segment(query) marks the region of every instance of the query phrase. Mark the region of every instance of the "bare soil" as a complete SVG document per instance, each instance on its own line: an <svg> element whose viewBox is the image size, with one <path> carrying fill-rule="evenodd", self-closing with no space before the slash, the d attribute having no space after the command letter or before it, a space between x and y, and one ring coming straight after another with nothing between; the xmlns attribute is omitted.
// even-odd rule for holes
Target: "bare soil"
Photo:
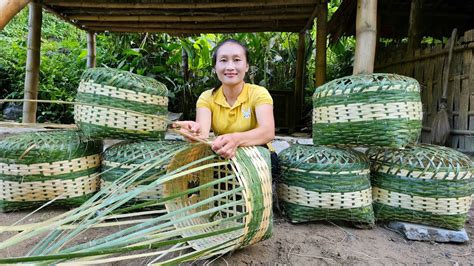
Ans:
<svg viewBox="0 0 474 266"><path fill-rule="evenodd" d="M224 265L249 265L253 264L278 265L282 264L301 265L377 264L403 264L472 265L474 261L474 252L472 243L459 244L410 241L400 234L389 229L383 223L370 230L357 229L348 224L338 224L327 222L296 224L289 223L279 215L275 215L273 237L265 241L227 255L215 259L212 263ZM36 239L0 251L0 258L12 257L26 254L32 248L36 241ZM26 223L40 222L59 214L62 210L51 209L38 212L26 219ZM26 215L28 211L0 214L0 225L11 225ZM81 236L82 240L93 239L107 234L109 229L97 229ZM465 227L470 237L474 236L474 207L470 212L471 217ZM119 263L113 265L142 265L149 261L142 259ZM14 233L0 233L0 241L3 241Z"/></svg>

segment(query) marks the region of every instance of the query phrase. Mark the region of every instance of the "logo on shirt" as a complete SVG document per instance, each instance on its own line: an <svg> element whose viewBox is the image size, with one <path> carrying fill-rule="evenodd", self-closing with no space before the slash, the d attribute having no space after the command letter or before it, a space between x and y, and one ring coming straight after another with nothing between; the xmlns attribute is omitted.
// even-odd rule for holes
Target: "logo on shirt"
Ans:
<svg viewBox="0 0 474 266"><path fill-rule="evenodd" d="M251 116L251 112L250 107L246 110L245 111L244 107L242 107L243 118L249 119Z"/></svg>

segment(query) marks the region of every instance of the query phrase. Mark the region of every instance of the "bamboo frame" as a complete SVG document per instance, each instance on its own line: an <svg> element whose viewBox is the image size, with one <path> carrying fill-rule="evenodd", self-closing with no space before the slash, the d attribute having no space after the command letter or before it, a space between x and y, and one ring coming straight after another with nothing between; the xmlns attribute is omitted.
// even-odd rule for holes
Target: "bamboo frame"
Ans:
<svg viewBox="0 0 474 266"><path fill-rule="evenodd" d="M305 41L306 33L307 32L303 31L299 33L298 48L297 52L296 73L295 81L294 100L294 104L292 105L294 109L293 111L294 119L290 119L290 131L295 131L296 124L300 122L302 109L301 107L303 99L303 76L305 60Z"/></svg>
<svg viewBox="0 0 474 266"><path fill-rule="evenodd" d="M87 31L87 47L88 51L87 58L87 68L95 68L96 66L96 36L95 32L93 32L89 31L88 33Z"/></svg>
<svg viewBox="0 0 474 266"><path fill-rule="evenodd" d="M272 21L282 19L306 19L308 15L304 14L297 14L285 15L280 14L280 15L224 15L217 16L215 15L209 16L201 16L197 17L184 15L180 16L156 15L143 15L138 16L128 15L70 15L69 18L73 20L86 21L113 21L136 22L227 22L232 20L237 21L253 21L251 20L260 21Z"/></svg>
<svg viewBox="0 0 474 266"><path fill-rule="evenodd" d="M356 22L356 43L354 64L353 73L354 75L359 74L368 74L373 73L375 57L376 39L377 4L377 0L358 0Z"/></svg>
<svg viewBox="0 0 474 266"><path fill-rule="evenodd" d="M251 8L255 7L278 6L303 5L316 4L318 0L295 0L291 1L283 0L268 0L264 1L234 2L208 3L136 3L114 3L114 1L102 1L104 0L86 2L84 1L79 1L49 0L45 0L45 4L53 6L72 7L86 7L127 9L146 8L162 8L175 9L188 8L197 9L220 8L224 8L247 7Z"/></svg>
<svg viewBox="0 0 474 266"><path fill-rule="evenodd" d="M283 26L278 28L272 27L260 27L238 28L233 28L232 30L226 29L194 29L196 30L188 29L178 29L180 28L173 29L165 28L143 27L136 28L126 27L109 27L106 26L102 27L88 27L88 29L97 32L103 32L107 31L112 32L127 32L134 33L153 32L175 34L189 34L212 33L227 33L232 32L236 33L247 32L299 32L299 28L291 27L287 27Z"/></svg>
<svg viewBox="0 0 474 266"><path fill-rule="evenodd" d="M326 57L327 31L327 21L328 5L327 1L323 1L320 5L319 11L317 19L317 27L316 50L316 77L315 82L317 87L325 83L326 81Z"/></svg>
<svg viewBox="0 0 474 266"><path fill-rule="evenodd" d="M0 10L2 11L2 15L0 17L0 32L5 27L12 18L28 4L31 0L3 0L5 1L0 1Z"/></svg>
<svg viewBox="0 0 474 266"><path fill-rule="evenodd" d="M411 3L410 15L409 19L408 40L407 51L409 54L413 54L415 50L419 48L421 44L420 25L421 27L421 7L423 3L423 0L412 0Z"/></svg>
<svg viewBox="0 0 474 266"><path fill-rule="evenodd" d="M40 2L36 0L29 4L29 25L27 58L24 91L24 99L37 99L38 94L39 80L40 55L41 41L42 8ZM36 123L36 116L37 104L34 102L25 102L23 105L23 117L22 122L27 123Z"/></svg>

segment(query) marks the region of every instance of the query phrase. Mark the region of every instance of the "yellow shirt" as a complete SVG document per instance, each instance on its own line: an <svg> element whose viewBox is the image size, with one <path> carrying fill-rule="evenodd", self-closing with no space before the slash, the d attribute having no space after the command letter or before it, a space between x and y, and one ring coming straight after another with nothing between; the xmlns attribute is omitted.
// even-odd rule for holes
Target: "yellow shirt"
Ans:
<svg viewBox="0 0 474 266"><path fill-rule="evenodd" d="M227 103L221 86L213 95L211 90L204 91L199 98L196 105L197 108L207 108L211 111L212 117L211 127L215 135L219 135L237 132L244 132L256 128L258 125L256 117L255 108L260 105L267 104L273 105L273 101L268 91L263 87L257 85L245 83L242 91L232 107Z"/></svg>

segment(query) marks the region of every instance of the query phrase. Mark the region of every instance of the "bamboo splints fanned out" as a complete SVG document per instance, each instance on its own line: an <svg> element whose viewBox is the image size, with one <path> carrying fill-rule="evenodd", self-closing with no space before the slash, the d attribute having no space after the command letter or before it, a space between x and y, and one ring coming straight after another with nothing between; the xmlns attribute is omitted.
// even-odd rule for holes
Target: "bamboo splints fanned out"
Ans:
<svg viewBox="0 0 474 266"><path fill-rule="evenodd" d="M30 251L27 257L20 258L0 259L0 263L23 262L41 262L56 263L62 261L99 263L124 260L129 258L113 255L135 250L150 250L159 255L157 263L174 263L208 257L220 254L252 244L270 237L272 230L272 216L270 158L268 150L260 147L239 148L236 157L232 160L223 160L213 153L209 146L204 144L174 144L166 142L149 148L150 154L145 152L120 165L107 167L103 174L110 173L125 165L129 170L93 196L83 204L61 216L29 228L0 244L0 248L5 248L45 232L51 232ZM105 221L124 215L132 217L146 212L144 208L153 210L166 205L167 213L149 217L129 227L85 243L77 244L72 240L78 235ZM127 203L148 192L157 191L157 187L163 187L163 194L132 205ZM170 255L174 250L189 250L183 255ZM149 155L161 150L160 156ZM142 257L151 256L148 252ZM139 154L132 151L131 156Z"/></svg>

